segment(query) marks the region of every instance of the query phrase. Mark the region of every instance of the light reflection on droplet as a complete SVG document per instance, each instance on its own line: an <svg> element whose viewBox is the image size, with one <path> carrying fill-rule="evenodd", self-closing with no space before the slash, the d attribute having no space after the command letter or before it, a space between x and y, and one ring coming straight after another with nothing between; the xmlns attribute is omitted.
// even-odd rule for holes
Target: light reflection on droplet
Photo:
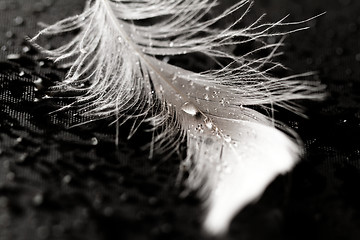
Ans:
<svg viewBox="0 0 360 240"><path fill-rule="evenodd" d="M191 102L187 102L182 105L181 110L190 115L193 116L197 115L199 112L199 111L196 106L192 103Z"/></svg>
<svg viewBox="0 0 360 240"><path fill-rule="evenodd" d="M209 129L212 129L213 125L212 121L208 118L207 118L203 121L205 122L205 126Z"/></svg>
<svg viewBox="0 0 360 240"><path fill-rule="evenodd" d="M223 138L225 142L230 143L232 139L231 138L229 135L224 135Z"/></svg>

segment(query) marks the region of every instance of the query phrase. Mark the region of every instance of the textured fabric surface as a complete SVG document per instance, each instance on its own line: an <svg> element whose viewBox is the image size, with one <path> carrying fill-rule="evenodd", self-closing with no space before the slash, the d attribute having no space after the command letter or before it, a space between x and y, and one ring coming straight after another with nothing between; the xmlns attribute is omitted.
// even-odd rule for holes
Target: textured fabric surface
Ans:
<svg viewBox="0 0 360 240"><path fill-rule="evenodd" d="M119 146L114 146L115 126L110 125L112 119L98 121L72 128L68 127L84 120L73 111L48 114L70 100L49 98L45 89L63 78L65 71L40 56L24 39L25 35L33 36L39 29L37 22L51 23L82 11L84 0L0 0L0 199L0 240L45 239L209 239L201 231L201 204L194 192L184 198L180 197L183 187L175 185L180 158L176 155L165 161L158 155L149 161L147 151L141 148L152 138L140 130L133 139L126 141L128 126L121 126ZM306 146L305 156L291 174L279 177L270 185L261 199L241 212L234 220L228 234L219 239L360 239L360 140L360 72L359 19L360 1L351 0L330 0L312 1L280 0L274 1L258 0L253 9L254 16L267 12L267 21L275 21L290 13L289 20L299 21L326 11L326 15L308 23L311 29L288 36L280 61L290 69L276 74L293 74L317 70L316 77L327 85L328 97L325 101L316 103L304 102L310 119L305 119L283 112L278 113L279 118L298 131ZM65 39L60 37L51 41L56 43ZM184 65L196 66L196 60ZM224 6L231 1L222 1Z"/></svg>

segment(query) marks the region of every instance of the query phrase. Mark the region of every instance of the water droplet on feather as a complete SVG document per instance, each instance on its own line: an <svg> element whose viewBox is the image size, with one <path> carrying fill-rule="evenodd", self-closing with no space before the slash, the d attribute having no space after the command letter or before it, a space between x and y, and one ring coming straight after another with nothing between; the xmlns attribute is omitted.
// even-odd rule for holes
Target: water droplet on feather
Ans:
<svg viewBox="0 0 360 240"><path fill-rule="evenodd" d="M182 105L181 110L190 115L193 116L197 115L199 112L199 111L195 105L190 102L187 102Z"/></svg>
<svg viewBox="0 0 360 240"><path fill-rule="evenodd" d="M229 135L224 135L223 138L225 142L230 143L232 139L231 138Z"/></svg>
<svg viewBox="0 0 360 240"><path fill-rule="evenodd" d="M208 129L212 129L213 128L213 124L211 120L208 118L207 117L204 121L205 125Z"/></svg>

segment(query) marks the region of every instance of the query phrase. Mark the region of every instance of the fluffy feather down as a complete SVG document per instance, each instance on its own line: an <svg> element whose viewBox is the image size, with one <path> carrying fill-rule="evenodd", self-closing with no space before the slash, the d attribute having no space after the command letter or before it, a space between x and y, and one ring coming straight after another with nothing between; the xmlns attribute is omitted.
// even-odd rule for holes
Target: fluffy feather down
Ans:
<svg viewBox="0 0 360 240"><path fill-rule="evenodd" d="M70 66L65 81L52 89L56 91L78 91L83 93L77 100L76 104L81 106L86 113L100 118L115 115L120 123L131 119L134 123L129 136L132 136L140 124L145 121L162 131L154 137L152 146L159 150L167 151L176 149L183 140L187 141L187 156L184 162L190 174L186 182L190 189L197 189L208 210L204 222L205 229L212 234L219 234L225 232L232 218L241 208L261 195L265 188L276 176L289 170L296 162L301 151L298 145L281 131L276 130L276 121L248 107L253 106L265 107L276 105L296 112L300 109L291 101L298 99L317 99L321 95L316 93L322 88L317 83L296 80L297 76L278 78L268 75L269 70L282 66L272 60L282 42L269 44L265 41L267 37L282 36L305 28L276 33L275 28L301 23L284 23L284 18L275 23L261 23L262 16L247 27L239 28L238 24L249 11L253 2L249 0L242 0L216 17L208 19L204 17L218 4L217 0L89 0L83 13L60 21L42 30L32 41L43 35L54 35L75 30L81 30L72 40L55 49L49 50L38 47L52 60ZM211 59L226 59L228 64L216 70L212 69L201 73L194 73L159 60L154 56L181 55L198 52ZM241 57L226 51L226 46L239 45L254 41L259 46ZM221 29L215 25L230 14L241 12L240 17L232 24ZM266 49L269 55L259 58L252 58L253 54ZM154 24L142 24L148 19Z"/></svg>

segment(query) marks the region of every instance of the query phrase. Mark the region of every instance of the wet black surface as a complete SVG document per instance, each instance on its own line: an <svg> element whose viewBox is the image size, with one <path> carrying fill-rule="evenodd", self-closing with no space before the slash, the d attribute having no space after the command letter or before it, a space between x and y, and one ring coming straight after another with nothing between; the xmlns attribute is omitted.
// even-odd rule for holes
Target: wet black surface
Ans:
<svg viewBox="0 0 360 240"><path fill-rule="evenodd" d="M73 111L48 114L70 100L49 97L47 88L63 78L65 70L57 67L39 55L24 39L25 35L33 36L40 28L35 24L39 21L51 23L64 17L80 12L84 1L67 1L44 0L40 1L1 0L0 5L0 165L0 239L208 239L200 232L201 210L200 203L193 194L185 198L180 198L181 188L174 187L180 159L176 155L164 162L158 154L153 160L148 160L148 152L140 149L151 138L140 131L132 140L126 141L128 126L121 126L118 148L114 144L116 126L110 125L112 119L98 121L73 128L68 127L86 120ZM231 226L229 234L220 239L360 239L360 186L360 107L360 90L359 73L360 55L359 36L360 20L358 13L360 2L353 0L309 1L284 0L272 1L257 0L253 14L268 13L267 20L275 21L290 13L289 20L299 21L327 11L326 15L308 23L312 29L292 35L286 39L285 55L280 59L288 68L286 75L317 70L319 79L328 86L328 99L319 103L304 103L308 110L309 120L281 112L277 115L296 129L302 137L306 146L306 153L302 161L291 174L278 178L268 189L258 203L250 206L237 216Z"/></svg>

